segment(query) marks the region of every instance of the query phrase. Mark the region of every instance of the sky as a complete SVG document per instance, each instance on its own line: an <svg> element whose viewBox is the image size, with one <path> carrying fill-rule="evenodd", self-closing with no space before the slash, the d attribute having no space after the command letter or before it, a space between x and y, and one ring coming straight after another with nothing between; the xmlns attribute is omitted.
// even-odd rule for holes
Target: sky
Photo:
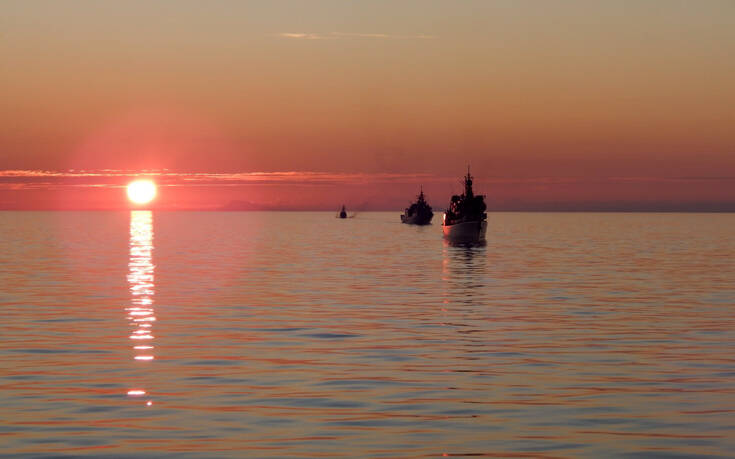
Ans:
<svg viewBox="0 0 735 459"><path fill-rule="evenodd" d="M160 186L156 207L163 209L333 209L343 203L357 210L401 209L424 187L430 203L440 209L461 189L460 179L470 164L478 192L485 193L491 210L735 210L735 4L731 1L368 1L73 1L54 2L2 0L0 8L0 209L126 209L125 184L137 176L151 176Z"/></svg>

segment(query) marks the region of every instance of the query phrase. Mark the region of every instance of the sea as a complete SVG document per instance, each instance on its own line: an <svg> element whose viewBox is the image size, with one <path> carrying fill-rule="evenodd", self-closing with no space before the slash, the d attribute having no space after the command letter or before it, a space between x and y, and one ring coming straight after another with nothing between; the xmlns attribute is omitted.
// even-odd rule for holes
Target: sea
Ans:
<svg viewBox="0 0 735 459"><path fill-rule="evenodd" d="M0 212L0 457L324 458L329 457L411 458L440 457L734 457L735 441L735 214L635 213L490 213L486 245L455 247L444 242L439 221L425 227L402 225L397 212L360 212L342 221L332 212L136 212Z"/></svg>

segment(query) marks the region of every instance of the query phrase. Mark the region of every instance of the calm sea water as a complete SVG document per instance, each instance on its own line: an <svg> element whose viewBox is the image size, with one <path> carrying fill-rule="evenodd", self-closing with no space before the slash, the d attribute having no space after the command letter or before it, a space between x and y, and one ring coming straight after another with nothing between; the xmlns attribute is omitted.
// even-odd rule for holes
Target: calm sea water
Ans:
<svg viewBox="0 0 735 459"><path fill-rule="evenodd" d="M0 456L219 457L439 457L443 456L582 457L728 456L735 452L735 226L734 214L491 214L486 247L447 247L438 225L421 228L401 225L397 213L363 213L343 221L328 213L0 212Z"/></svg>

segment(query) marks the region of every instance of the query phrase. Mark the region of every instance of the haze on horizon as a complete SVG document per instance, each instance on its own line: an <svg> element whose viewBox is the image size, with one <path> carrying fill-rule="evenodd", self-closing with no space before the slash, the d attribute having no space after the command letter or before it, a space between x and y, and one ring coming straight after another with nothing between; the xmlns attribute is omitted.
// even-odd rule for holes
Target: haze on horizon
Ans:
<svg viewBox="0 0 735 459"><path fill-rule="evenodd" d="M121 186L142 170L155 170L161 185L160 208L256 208L331 209L342 201L366 209L401 208L424 185L432 204L440 208L459 187L458 180L470 163L480 191L488 194L490 209L632 209L735 210L735 2L710 0L705 2L455 1L282 1L34 2L6 0L0 4L0 83L4 92L0 108L0 208L117 208L126 205Z"/></svg>

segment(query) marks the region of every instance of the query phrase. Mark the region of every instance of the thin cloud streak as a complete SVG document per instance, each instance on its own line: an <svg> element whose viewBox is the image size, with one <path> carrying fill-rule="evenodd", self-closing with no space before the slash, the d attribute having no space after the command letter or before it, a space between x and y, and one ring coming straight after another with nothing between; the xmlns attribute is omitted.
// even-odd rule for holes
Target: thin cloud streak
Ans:
<svg viewBox="0 0 735 459"><path fill-rule="evenodd" d="M423 183L440 182L447 179L430 174L378 173L374 174L356 173L340 173L305 171L246 172L228 173L201 173L179 172L164 170L154 170L138 171L105 169L107 170L91 171L9 170L0 171L0 187L8 187L13 184L14 189L24 186L38 188L40 184L49 185L119 187L128 180L141 177L154 177L160 186L232 186L256 184L260 185L277 184L312 185L359 184L377 184L401 182L408 183Z"/></svg>
<svg viewBox="0 0 735 459"><path fill-rule="evenodd" d="M154 178L160 187L201 187L276 186L283 185L302 186L379 186L400 184L411 185L460 185L458 177L442 176L425 173L343 173L312 171L277 171L269 172L259 171L226 173L180 172L165 170L144 170L140 171L105 169L101 170L70 170L64 171L42 170L0 170L0 190L44 189L55 190L66 187L120 188L135 178L146 177ZM561 187L568 186L591 186L626 184L673 184L722 183L735 182L735 177L614 177L537 177L485 177L479 182L487 186L513 186L520 187L547 186Z"/></svg>
<svg viewBox="0 0 735 459"><path fill-rule="evenodd" d="M363 210L400 209L421 185L438 207L462 187L459 177L422 173L346 173L309 171L241 172L227 173L187 172L164 170L103 170L0 170L0 210L84 210L125 209L129 207L119 191L135 178L150 177L161 187L169 190L156 205L158 210L330 210L338 197L340 202L362 203ZM735 196L731 191L735 180L734 176L702 177L648 177L644 176L574 177L497 177L483 177L476 182L478 191L488 195L488 205L491 210L606 211L735 211ZM590 189L601 190L593 196L588 193ZM676 199L666 197L677 192Z"/></svg>
<svg viewBox="0 0 735 459"><path fill-rule="evenodd" d="M319 33L305 33L283 32L275 35L282 38L313 40L325 40L348 39L358 38L375 39L434 39L436 36L425 34L397 35L393 34L373 33L357 33L341 32Z"/></svg>

